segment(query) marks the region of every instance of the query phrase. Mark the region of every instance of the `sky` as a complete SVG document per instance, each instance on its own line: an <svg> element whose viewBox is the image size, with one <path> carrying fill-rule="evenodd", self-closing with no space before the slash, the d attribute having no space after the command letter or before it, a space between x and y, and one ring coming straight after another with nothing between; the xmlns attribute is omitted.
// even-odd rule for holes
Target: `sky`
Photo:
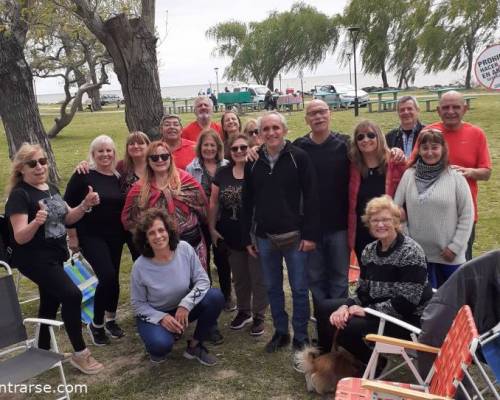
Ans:
<svg viewBox="0 0 500 400"><path fill-rule="evenodd" d="M158 52L160 81L162 87L169 86L215 83L216 79L214 68L219 67L219 81L223 82L222 73L225 67L230 63L229 59L212 57L211 53L216 43L205 37L205 32L212 26L218 23L233 20L244 22L260 21L266 18L271 10L284 11L289 9L294 1L288 0L214 0L207 1L191 0L156 0L156 25L159 38ZM330 16L342 12L348 0L310 0L303 3L314 6L317 10ZM305 71L304 75L330 75L346 72L346 67L339 68L336 57L329 55L321 65L314 71ZM36 88L37 94L59 93L63 91L62 82L46 79L36 79ZM106 85L105 90L119 89L120 86L114 74L110 74L111 85Z"/></svg>

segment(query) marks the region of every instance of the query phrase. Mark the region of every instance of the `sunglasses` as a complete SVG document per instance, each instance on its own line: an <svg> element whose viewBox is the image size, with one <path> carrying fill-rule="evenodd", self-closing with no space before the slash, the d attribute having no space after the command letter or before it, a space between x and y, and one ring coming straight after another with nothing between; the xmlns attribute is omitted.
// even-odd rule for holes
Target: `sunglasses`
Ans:
<svg viewBox="0 0 500 400"><path fill-rule="evenodd" d="M255 129L251 130L246 131L248 132L248 135L253 136L259 135L257 134L259 133L258 129Z"/></svg>
<svg viewBox="0 0 500 400"><path fill-rule="evenodd" d="M48 161L49 160L45 157L42 157L37 160L35 159L29 160L23 163L26 165L31 168L35 168L36 167L38 163L42 166L43 166L47 165Z"/></svg>
<svg viewBox="0 0 500 400"><path fill-rule="evenodd" d="M243 152L247 150L248 149L248 145L242 145L238 146L233 146L229 149L233 152L243 151L241 152Z"/></svg>
<svg viewBox="0 0 500 400"><path fill-rule="evenodd" d="M164 153L162 154L157 154L149 155L149 159L154 162L158 162L161 158L162 161L168 161L171 155L168 153Z"/></svg>
<svg viewBox="0 0 500 400"><path fill-rule="evenodd" d="M377 136L376 134L372 132L369 132L365 134L361 133L356 136L356 140L359 141L363 141L367 136L367 138L372 140L376 138Z"/></svg>

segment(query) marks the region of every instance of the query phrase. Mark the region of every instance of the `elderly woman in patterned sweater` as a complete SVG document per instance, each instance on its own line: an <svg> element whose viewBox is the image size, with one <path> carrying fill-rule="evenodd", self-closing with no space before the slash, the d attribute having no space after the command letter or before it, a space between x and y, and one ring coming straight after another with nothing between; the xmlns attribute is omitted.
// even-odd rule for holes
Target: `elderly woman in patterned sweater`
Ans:
<svg viewBox="0 0 500 400"><path fill-rule="evenodd" d="M340 330L337 340L339 344L349 351L362 362L367 363L372 351L363 340L367 334L377 332L379 319L366 314L363 307L370 307L417 326L424 307L433 294L427 276L425 255L419 244L409 237L400 233L400 208L386 195L369 200L362 220L376 240L366 246L362 254L363 268L355 295L347 299L333 299L323 302L320 306L320 344L325 350L330 348L334 330L333 327ZM403 329L389 323L386 327L385 333L393 337L409 338L409 333Z"/></svg>

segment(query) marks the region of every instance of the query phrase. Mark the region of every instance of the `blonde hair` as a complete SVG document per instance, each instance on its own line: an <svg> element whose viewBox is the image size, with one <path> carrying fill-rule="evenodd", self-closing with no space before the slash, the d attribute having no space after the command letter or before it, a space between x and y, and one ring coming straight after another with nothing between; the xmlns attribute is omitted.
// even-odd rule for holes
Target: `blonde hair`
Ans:
<svg viewBox="0 0 500 400"><path fill-rule="evenodd" d="M144 209L148 208L148 203L151 192L151 186L155 179L155 174L150 165L149 156L155 153L158 147L164 147L170 155L170 163L167 170L167 188L174 191L180 190L180 177L173 158L172 153L168 145L162 141L154 141L149 144L146 154L146 171L142 181L143 183L139 197L139 208Z"/></svg>
<svg viewBox="0 0 500 400"><path fill-rule="evenodd" d="M224 145L220 137L216 131L212 129L206 129L200 133L195 146L195 153L199 160L203 163L203 159L201 153L201 148L204 142L207 138L211 138L215 141L217 149L216 162L220 162L224 157Z"/></svg>
<svg viewBox="0 0 500 400"><path fill-rule="evenodd" d="M131 171L134 167L134 163L128 152L128 146L133 143L137 143L149 145L151 142L148 136L144 132L140 131L133 131L128 135L125 146L125 154L123 160L124 171Z"/></svg>
<svg viewBox="0 0 500 400"><path fill-rule="evenodd" d="M93 139L89 147L89 151L88 160L90 169L96 169L96 164L95 159L93 154L99 146L104 145L109 145L113 149L114 157L112 163L112 173L119 179L120 175L116 169L116 148L114 142L110 136L104 135L100 135Z"/></svg>
<svg viewBox="0 0 500 400"><path fill-rule="evenodd" d="M376 214L382 211L387 210L391 213L396 231L401 232L400 220L401 222L401 212L399 206L395 204L391 197L388 195L382 195L382 196L374 198L367 203L364 214L361 219L365 226L369 228L370 219Z"/></svg>
<svg viewBox="0 0 500 400"><path fill-rule="evenodd" d="M36 152L41 152L43 155L43 157L48 157L47 156L43 148L38 144L32 144L25 142L21 146L15 154L12 161L11 168L11 173L10 177L9 182L6 188L6 194L8 195L13 188L18 184L24 180L21 171L27 161L31 160Z"/></svg>
<svg viewBox="0 0 500 400"><path fill-rule="evenodd" d="M350 160L353 162L363 177L367 177L369 169L364 161L363 154L360 152L356 138L362 129L367 129L377 135L377 149L378 171L381 173L385 173L390 154L385 137L382 132L379 126L370 120L364 120L359 123L355 127L349 153Z"/></svg>

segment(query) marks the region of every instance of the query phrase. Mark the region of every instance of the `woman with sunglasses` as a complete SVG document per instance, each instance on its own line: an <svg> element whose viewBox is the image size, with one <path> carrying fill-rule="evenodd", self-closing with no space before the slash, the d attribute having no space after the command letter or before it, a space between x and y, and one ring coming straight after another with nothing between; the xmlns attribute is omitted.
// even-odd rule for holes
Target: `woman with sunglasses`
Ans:
<svg viewBox="0 0 500 400"><path fill-rule="evenodd" d="M91 142L89 151L88 160L90 170L89 174L79 174L75 172L68 182L64 198L70 206L75 206L81 202L90 186L100 193L100 205L87 214L76 224L68 229L69 247L74 252L81 251L92 267L98 279L94 301L94 314L93 321L88 324L88 330L93 341L96 346L102 346L110 344L109 335L114 338L120 338L124 336L124 332L116 322L116 314L120 292L119 277L120 265L125 235L120 219L125 197L120 185L120 176L116 169L116 152L114 142L109 136L100 135Z"/></svg>
<svg viewBox="0 0 500 400"><path fill-rule="evenodd" d="M228 141L231 157L230 164L219 169L214 178L210 200L209 224L212 241L217 247L224 246L227 250L235 288L238 312L235 318L230 322L230 328L236 330L242 329L247 323L252 323L250 334L255 336L262 335L264 331L264 316L267 305L267 293L259 260L249 255L243 243L240 214L241 214L243 180L248 146L248 137L243 134L237 134L230 137Z"/></svg>
<svg viewBox="0 0 500 400"><path fill-rule="evenodd" d="M379 126L368 120L363 120L355 127L349 155L351 160L349 190L348 235L349 248L354 250L359 263L363 249L374 240L366 226L362 223L361 218L365 211L366 204L373 198L386 194L392 197L396 190L398 184L405 169L405 161L395 161L391 155L391 152L386 143L385 137L382 133Z"/></svg>
<svg viewBox="0 0 500 400"><path fill-rule="evenodd" d="M87 211L99 204L99 194L89 187L83 199L74 209L64 202L57 188L48 182L48 160L41 146L24 143L13 157L10 185L7 190L8 198L5 210L9 226L13 248L12 264L31 280L38 285L40 296L38 318L55 319L58 309L62 305L61 316L74 352L69 362L85 374L98 374L104 366L92 357L83 339L80 317L82 296L80 291L64 271L63 264L68 257L65 224L73 224L82 218ZM43 349L50 350L50 336L47 324L40 327L38 346Z"/></svg>
<svg viewBox="0 0 500 400"><path fill-rule="evenodd" d="M444 283L458 267L466 261L465 255L468 240L473 224L473 206L471 192L464 176L448 165L448 146L441 132L436 129L428 129L424 128L420 133L417 139L416 146L409 163L409 167L403 176L395 195L395 202L406 209L407 222L409 235L422 246L427 258L427 270L432 286L437 289Z"/></svg>
<svg viewBox="0 0 500 400"><path fill-rule="evenodd" d="M249 146L251 147L260 146L262 143L258 134L259 133L257 125L257 121L254 119L249 119L245 124L243 129L243 133L247 135L249 139Z"/></svg>
<svg viewBox="0 0 500 400"><path fill-rule="evenodd" d="M222 135L223 137L225 158L230 159L230 154L228 144L230 137L239 133L241 133L241 121L238 115L233 111L225 111L221 118Z"/></svg>
<svg viewBox="0 0 500 400"><path fill-rule="evenodd" d="M119 160L116 164L116 170L120 176L120 185L123 193L126 195L133 184L145 174L146 166L146 151L150 141L149 137L144 133L140 131L133 131L128 135L125 146L125 154L123 160ZM125 239L130 252L131 256L134 261L138 258L140 254L135 248L131 233L127 231ZM88 162L83 159L76 168L76 172L80 174L88 174L90 170Z"/></svg>
<svg viewBox="0 0 500 400"><path fill-rule="evenodd" d="M165 209L178 225L178 229L181 240L187 241L195 249L203 267L207 270L206 247L201 230L201 224L207 220L208 203L202 187L192 176L183 170L177 169L171 155L170 149L166 143L161 141L155 141L149 145L146 154L147 162L145 175L134 184L128 192L121 216L122 223L126 230L133 231L141 213L152 207Z"/></svg>

